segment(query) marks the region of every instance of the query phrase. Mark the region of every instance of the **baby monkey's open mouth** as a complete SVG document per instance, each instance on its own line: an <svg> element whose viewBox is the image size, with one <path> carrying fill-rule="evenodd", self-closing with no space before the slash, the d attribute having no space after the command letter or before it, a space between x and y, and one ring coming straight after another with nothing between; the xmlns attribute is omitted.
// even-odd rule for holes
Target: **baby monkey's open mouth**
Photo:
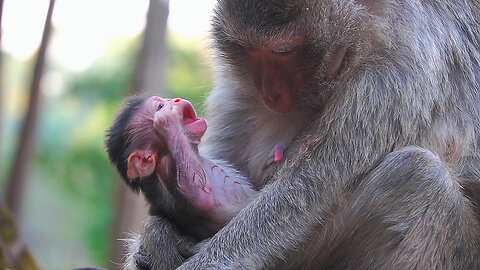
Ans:
<svg viewBox="0 0 480 270"><path fill-rule="evenodd" d="M183 122L185 126L186 126L195 122L199 120L196 116L195 112L191 104L187 102L184 107L183 110Z"/></svg>
<svg viewBox="0 0 480 270"><path fill-rule="evenodd" d="M197 117L195 112L191 103L185 100L179 99L175 99L174 102L177 103L180 107L182 112L183 122L183 123L186 129L193 135L193 134L197 135L202 136L206 129L206 124L205 119Z"/></svg>

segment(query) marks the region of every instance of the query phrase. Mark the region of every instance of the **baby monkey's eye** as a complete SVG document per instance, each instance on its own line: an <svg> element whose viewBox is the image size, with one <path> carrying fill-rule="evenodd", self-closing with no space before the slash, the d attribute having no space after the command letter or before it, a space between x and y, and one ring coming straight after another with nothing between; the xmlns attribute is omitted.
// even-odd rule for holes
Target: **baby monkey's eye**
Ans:
<svg viewBox="0 0 480 270"><path fill-rule="evenodd" d="M163 108L163 105L161 104L160 103L157 109L157 111L158 111Z"/></svg>

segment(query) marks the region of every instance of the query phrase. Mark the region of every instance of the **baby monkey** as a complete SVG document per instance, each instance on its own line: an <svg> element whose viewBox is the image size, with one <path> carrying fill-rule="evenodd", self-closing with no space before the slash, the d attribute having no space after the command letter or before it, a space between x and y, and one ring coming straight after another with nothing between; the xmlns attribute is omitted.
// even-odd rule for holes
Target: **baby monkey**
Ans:
<svg viewBox="0 0 480 270"><path fill-rule="evenodd" d="M198 239L204 239L214 234L233 218L242 209L255 198L257 192L253 188L248 179L235 170L216 161L211 160L199 154L198 145L207 128L207 124L204 118L198 118L190 102L179 98L169 99L154 96L149 98L137 100L137 106L128 106L123 109L108 132L107 139L107 151L112 161L117 167L129 186L135 190L138 186L145 195L150 204L152 214L159 214L170 219L185 233ZM277 153L275 159L279 159Z"/></svg>

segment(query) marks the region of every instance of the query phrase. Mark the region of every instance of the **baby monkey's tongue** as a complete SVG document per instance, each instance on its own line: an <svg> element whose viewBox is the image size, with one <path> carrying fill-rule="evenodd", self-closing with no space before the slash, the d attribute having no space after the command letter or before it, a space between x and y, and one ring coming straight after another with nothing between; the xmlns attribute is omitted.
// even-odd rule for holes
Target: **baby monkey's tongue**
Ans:
<svg viewBox="0 0 480 270"><path fill-rule="evenodd" d="M184 107L183 112L183 121L184 125L188 125L198 120L192 106L190 104L186 104Z"/></svg>
<svg viewBox="0 0 480 270"><path fill-rule="evenodd" d="M185 126L185 127L191 134L201 136L203 135L207 127L206 125L206 121L202 118L197 118L194 110L190 103L188 103L184 106L183 111L183 122Z"/></svg>

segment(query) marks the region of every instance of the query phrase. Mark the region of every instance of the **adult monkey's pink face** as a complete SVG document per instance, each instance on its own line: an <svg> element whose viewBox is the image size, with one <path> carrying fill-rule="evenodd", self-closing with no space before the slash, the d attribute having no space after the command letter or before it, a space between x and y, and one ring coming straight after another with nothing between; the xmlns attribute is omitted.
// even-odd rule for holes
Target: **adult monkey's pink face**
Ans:
<svg viewBox="0 0 480 270"><path fill-rule="evenodd" d="M297 101L297 95L296 90L302 87L304 78L301 72L302 38L289 38L280 42L273 42L265 44L262 48L249 49L247 57L252 67L251 71L254 84L256 88L259 92L264 104L271 110L278 113L285 113L290 111Z"/></svg>
<svg viewBox="0 0 480 270"><path fill-rule="evenodd" d="M287 113L297 106L301 95L300 91L305 87L305 80L312 79L305 75L305 64L309 62L308 56L305 53L305 48L303 38L299 37L286 37L279 40L281 41L267 43L258 48L248 50L247 58L251 65L251 71L253 80L255 87L260 93L263 103L271 110L278 113ZM335 49L331 58L327 61L323 75L323 78L330 79L338 75L342 67L347 50L344 46L340 46Z"/></svg>
<svg viewBox="0 0 480 270"><path fill-rule="evenodd" d="M346 61L354 58L356 50L361 47L363 35L370 36L368 32L357 33L365 28L362 20L357 19L360 15L368 18L369 12L379 12L376 2L385 2L368 0L344 1L319 1L285 0L256 1L222 0L215 13L222 14L213 20L214 45L219 49L221 59L220 63L225 64L227 73L233 74L232 79L236 82L233 86L250 97L258 97L270 111L286 115L294 111L304 112L322 110L327 101L341 81L344 73L354 61Z"/></svg>

